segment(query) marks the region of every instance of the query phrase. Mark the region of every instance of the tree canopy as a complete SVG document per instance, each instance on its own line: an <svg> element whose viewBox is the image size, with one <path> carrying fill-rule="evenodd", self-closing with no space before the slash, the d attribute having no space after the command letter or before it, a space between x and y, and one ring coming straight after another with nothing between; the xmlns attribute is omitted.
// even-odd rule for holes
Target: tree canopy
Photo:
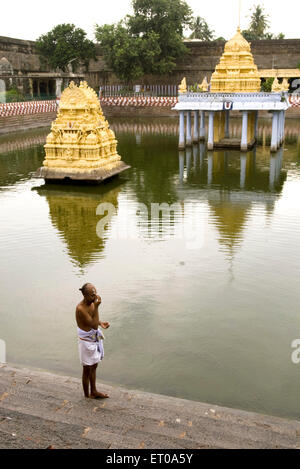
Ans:
<svg viewBox="0 0 300 469"><path fill-rule="evenodd" d="M86 38L86 34L84 30L80 28L76 28L74 24L60 24L55 27L48 33L39 37L36 42L37 50L43 61L49 64L53 68L59 68L65 72L69 64L70 64L74 70L81 60L87 67L91 58L96 58L95 49L95 44Z"/></svg>
<svg viewBox="0 0 300 469"><path fill-rule="evenodd" d="M210 29L205 19L199 16L197 16L192 22L190 28L192 32L191 36L190 34L190 39L198 39L202 41L213 41L214 39L214 31Z"/></svg>
<svg viewBox="0 0 300 469"><path fill-rule="evenodd" d="M134 14L125 16L127 17L117 24L100 26L96 25L95 36L102 48L106 62L110 65L118 77L129 82L147 73L160 74L172 73L176 65L176 61L189 51L182 41L184 28L190 24L193 12L184 0L132 0Z"/></svg>
<svg viewBox="0 0 300 469"><path fill-rule="evenodd" d="M253 40L272 39L284 39L284 35L285 34L281 33L277 36L266 30L270 27L269 15L265 14L263 6L259 5L254 5L251 11L250 22L248 29L242 32L243 36L249 41Z"/></svg>

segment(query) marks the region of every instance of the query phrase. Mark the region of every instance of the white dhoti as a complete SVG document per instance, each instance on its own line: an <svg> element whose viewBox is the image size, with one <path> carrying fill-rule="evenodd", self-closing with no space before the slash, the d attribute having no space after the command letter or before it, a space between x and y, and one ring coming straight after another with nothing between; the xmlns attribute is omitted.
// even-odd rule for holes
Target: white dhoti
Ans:
<svg viewBox="0 0 300 469"><path fill-rule="evenodd" d="M104 357L104 352L103 341L104 337L101 331L92 329L91 331L87 332L82 330L78 327L78 339L79 355L80 361L83 366L92 366L99 363Z"/></svg>

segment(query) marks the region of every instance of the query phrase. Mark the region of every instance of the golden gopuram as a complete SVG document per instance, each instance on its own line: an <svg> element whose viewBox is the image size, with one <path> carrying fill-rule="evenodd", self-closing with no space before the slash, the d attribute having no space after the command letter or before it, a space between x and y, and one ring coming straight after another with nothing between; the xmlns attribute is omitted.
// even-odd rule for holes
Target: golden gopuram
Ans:
<svg viewBox="0 0 300 469"><path fill-rule="evenodd" d="M62 94L57 117L52 124L51 131L47 138L45 148L46 157L41 168L37 171L36 176L42 178L49 182L72 180L93 183L99 183L120 173L129 168L121 159L117 152L117 141L113 132L103 114L96 92L85 82L81 82L79 87L72 81Z"/></svg>
<svg viewBox="0 0 300 469"><path fill-rule="evenodd" d="M211 79L211 87L210 91L213 93L224 92L232 93L233 92L259 92L261 88L261 81L257 66L255 65L253 56L251 52L251 48L249 43L242 35L239 27L237 32L233 38L226 43L224 51L219 63L216 67Z"/></svg>
<svg viewBox="0 0 300 469"><path fill-rule="evenodd" d="M173 109L179 112L179 149L182 150L201 140L207 140L207 150L213 150L217 148L239 148L244 152L252 148L257 142L260 111L272 113L272 128L271 151L275 153L284 141L285 113L290 105L288 97L289 84L286 79L280 84L276 78L273 85L271 93L261 91L261 75L254 61L250 43L243 37L239 27L236 33L225 45L224 51L212 75L210 84L204 79L199 87L199 92L190 91L184 78L179 88L178 102ZM232 115L242 117L242 131L240 136L233 135L230 119ZM194 123L192 130L192 115ZM206 116L208 122L206 128Z"/></svg>

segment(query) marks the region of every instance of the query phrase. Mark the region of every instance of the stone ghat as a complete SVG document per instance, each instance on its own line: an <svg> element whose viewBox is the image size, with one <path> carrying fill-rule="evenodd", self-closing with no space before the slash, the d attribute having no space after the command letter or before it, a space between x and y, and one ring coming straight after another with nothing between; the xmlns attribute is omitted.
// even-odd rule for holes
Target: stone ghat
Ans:
<svg viewBox="0 0 300 469"><path fill-rule="evenodd" d="M82 387L80 379L20 368L0 365L0 448L13 449L28 448L51 449L97 449L228 449L277 449L282 448L299 449L300 441L300 422L198 402L117 387L99 383L99 389L110 394L110 399L101 402L85 399L82 395Z"/></svg>

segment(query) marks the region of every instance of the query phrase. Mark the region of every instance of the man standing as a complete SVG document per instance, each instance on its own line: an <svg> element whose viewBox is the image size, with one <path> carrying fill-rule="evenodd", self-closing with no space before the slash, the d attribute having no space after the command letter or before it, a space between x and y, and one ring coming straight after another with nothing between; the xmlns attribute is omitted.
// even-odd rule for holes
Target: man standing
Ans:
<svg viewBox="0 0 300 469"><path fill-rule="evenodd" d="M85 397L93 399L102 399L109 398L109 395L98 392L96 388L96 371L99 362L103 359L104 355L103 341L104 337L99 326L107 330L110 326L109 322L100 322L98 309L101 303L101 297L97 293L96 289L92 284L86 283L80 290L85 298L77 305L76 312L76 318L78 329L78 340L80 361L83 367L82 383Z"/></svg>

